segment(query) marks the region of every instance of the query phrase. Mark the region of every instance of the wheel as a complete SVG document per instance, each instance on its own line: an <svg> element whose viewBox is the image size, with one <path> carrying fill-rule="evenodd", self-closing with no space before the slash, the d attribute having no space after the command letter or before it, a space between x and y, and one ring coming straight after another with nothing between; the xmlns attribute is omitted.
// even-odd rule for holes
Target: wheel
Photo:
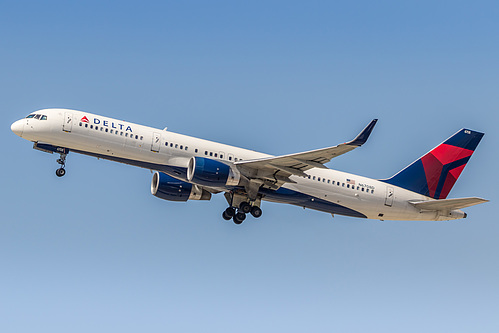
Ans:
<svg viewBox="0 0 499 333"><path fill-rule="evenodd" d="M262 211L259 207L255 206L252 207L250 212L253 217L258 218L262 216Z"/></svg>
<svg viewBox="0 0 499 333"><path fill-rule="evenodd" d="M228 216L225 211L222 213L222 215L223 219L228 221L229 220L233 217Z"/></svg>
<svg viewBox="0 0 499 333"><path fill-rule="evenodd" d="M234 208L233 207L229 207L224 211L225 215L229 217L229 219L233 217L235 214L236 213Z"/></svg>
<svg viewBox="0 0 499 333"><path fill-rule="evenodd" d="M245 214L250 212L251 211L251 207L249 203L245 202L242 202L239 207L240 210L244 213L245 213Z"/></svg>
<svg viewBox="0 0 499 333"><path fill-rule="evenodd" d="M235 224L240 224L245 220L246 216L244 213L240 212L238 212L238 213L234 215L233 220Z"/></svg>
<svg viewBox="0 0 499 333"><path fill-rule="evenodd" d="M60 168L56 170L56 174L59 178L60 177L64 176L66 172L64 168Z"/></svg>

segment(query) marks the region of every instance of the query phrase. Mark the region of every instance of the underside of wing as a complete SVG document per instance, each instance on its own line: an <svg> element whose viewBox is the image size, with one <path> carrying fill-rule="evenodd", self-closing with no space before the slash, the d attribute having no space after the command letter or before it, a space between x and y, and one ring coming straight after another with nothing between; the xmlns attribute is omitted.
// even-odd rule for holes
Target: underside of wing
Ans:
<svg viewBox="0 0 499 333"><path fill-rule="evenodd" d="M410 202L411 204L420 209L427 210L433 210L437 211L440 210L449 210L460 209L487 202L490 200L488 200L476 197L469 198L445 199L425 201Z"/></svg>

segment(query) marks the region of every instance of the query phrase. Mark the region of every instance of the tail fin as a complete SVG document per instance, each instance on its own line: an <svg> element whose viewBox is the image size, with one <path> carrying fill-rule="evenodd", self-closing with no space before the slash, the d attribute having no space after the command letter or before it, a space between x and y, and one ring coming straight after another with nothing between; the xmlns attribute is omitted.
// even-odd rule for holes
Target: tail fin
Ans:
<svg viewBox="0 0 499 333"><path fill-rule="evenodd" d="M392 177L382 181L397 186L437 199L445 199L449 193L482 138L484 134L479 132L466 129L462 129L422 157Z"/></svg>

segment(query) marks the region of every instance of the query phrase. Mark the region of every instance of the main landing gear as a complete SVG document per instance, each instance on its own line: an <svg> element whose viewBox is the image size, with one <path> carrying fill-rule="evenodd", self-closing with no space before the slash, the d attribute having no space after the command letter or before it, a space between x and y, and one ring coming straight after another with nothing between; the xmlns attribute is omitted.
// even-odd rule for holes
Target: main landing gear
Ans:
<svg viewBox="0 0 499 333"><path fill-rule="evenodd" d="M61 167L56 170L56 175L59 177L61 177L65 175L66 173L65 169L65 165L67 154L68 153L60 153L60 157L61 158L57 159L57 162L60 166Z"/></svg>
<svg viewBox="0 0 499 333"><path fill-rule="evenodd" d="M241 224L245 220L248 213L252 215L253 217L258 218L262 216L262 211L259 206L261 201L260 198L254 202L250 203L242 200L246 200L246 198L240 195L230 194L230 202L228 197L227 199L230 205L222 214L223 219L228 220L233 220L235 224ZM237 211L235 210L237 206Z"/></svg>

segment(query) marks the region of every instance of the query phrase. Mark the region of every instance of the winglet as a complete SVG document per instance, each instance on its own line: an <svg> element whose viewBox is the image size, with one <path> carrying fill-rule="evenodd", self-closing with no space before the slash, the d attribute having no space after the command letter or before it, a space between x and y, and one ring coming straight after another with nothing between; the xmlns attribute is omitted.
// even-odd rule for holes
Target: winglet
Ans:
<svg viewBox="0 0 499 333"><path fill-rule="evenodd" d="M345 144L357 146L361 146L366 142L378 120L379 119L373 119L354 140L350 141Z"/></svg>

